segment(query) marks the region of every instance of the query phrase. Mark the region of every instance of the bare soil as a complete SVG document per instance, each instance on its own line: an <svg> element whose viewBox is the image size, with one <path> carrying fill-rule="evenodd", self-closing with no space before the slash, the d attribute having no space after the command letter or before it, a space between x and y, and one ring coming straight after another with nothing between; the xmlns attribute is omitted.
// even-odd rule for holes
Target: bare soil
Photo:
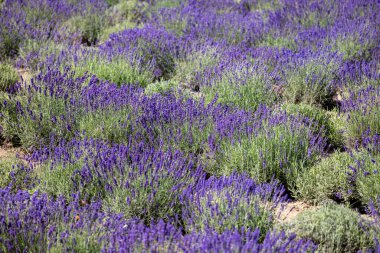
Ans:
<svg viewBox="0 0 380 253"><path fill-rule="evenodd" d="M16 157L26 162L24 159L25 153L22 149L17 147L18 148L13 147L12 144L8 143L6 143L0 146L0 159L14 158Z"/></svg>
<svg viewBox="0 0 380 253"><path fill-rule="evenodd" d="M22 77L23 81L29 82L31 79L33 75L32 75L31 71L25 68L20 68L18 69L17 70L18 74Z"/></svg>
<svg viewBox="0 0 380 253"><path fill-rule="evenodd" d="M317 206L313 206L301 201L293 201L295 202L290 202L282 206L278 207L276 211L277 221L278 223L288 222L292 220L301 213L307 210L313 209L317 209L318 207Z"/></svg>

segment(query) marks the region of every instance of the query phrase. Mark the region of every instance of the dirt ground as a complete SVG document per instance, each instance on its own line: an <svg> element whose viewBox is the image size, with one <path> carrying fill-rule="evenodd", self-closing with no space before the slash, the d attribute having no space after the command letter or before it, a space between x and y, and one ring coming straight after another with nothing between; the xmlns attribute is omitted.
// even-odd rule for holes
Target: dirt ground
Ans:
<svg viewBox="0 0 380 253"><path fill-rule="evenodd" d="M276 211L277 217L277 221L280 223L284 222L288 222L295 218L296 216L305 211L311 209L317 209L318 207L310 205L304 202L300 201L293 201L295 202L290 202L283 206L278 207Z"/></svg>
<svg viewBox="0 0 380 253"><path fill-rule="evenodd" d="M25 155L24 151L22 149L13 147L12 146L11 144L4 144L0 146L0 160L2 159L13 158L17 157L21 159L22 160Z"/></svg>
<svg viewBox="0 0 380 253"><path fill-rule="evenodd" d="M18 74L21 76L24 81L30 81L31 77L32 79L32 75L31 73L28 69L20 68L21 69L17 69Z"/></svg>

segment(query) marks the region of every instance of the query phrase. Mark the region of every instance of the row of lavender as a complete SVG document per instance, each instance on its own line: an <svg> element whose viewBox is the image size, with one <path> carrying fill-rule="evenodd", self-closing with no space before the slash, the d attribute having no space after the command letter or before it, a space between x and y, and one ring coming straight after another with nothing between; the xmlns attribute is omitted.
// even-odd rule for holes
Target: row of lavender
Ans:
<svg viewBox="0 0 380 253"><path fill-rule="evenodd" d="M159 1L44 1L6 1L1 6L0 37L0 58L13 61L14 65L37 73L33 78L9 85L1 93L1 135L22 145L30 154L16 166L2 165L5 177L0 186L0 249L4 251L30 251L179 252L229 251L234 252L277 252L332 251L349 252L378 250L380 178L378 172L380 142L379 105L379 3L375 1ZM289 196L318 204L329 199L360 208L371 216L368 221L347 208L330 205L300 217L298 222L288 224L277 221ZM344 234L331 234L331 227L342 228Z"/></svg>

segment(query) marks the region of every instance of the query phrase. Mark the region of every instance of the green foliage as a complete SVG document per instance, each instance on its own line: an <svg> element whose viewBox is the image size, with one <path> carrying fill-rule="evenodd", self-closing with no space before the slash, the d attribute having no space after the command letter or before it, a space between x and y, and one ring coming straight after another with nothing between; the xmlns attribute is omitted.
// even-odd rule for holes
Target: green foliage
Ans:
<svg viewBox="0 0 380 253"><path fill-rule="evenodd" d="M77 128L73 113L77 110L68 111L66 106L67 102L62 98L54 98L40 94L31 97L31 101L28 102L26 96L22 96L22 95L14 97L9 100L3 117L4 137L9 138L16 136L20 138L22 146L27 149L33 147L35 147L49 140L52 135L61 138L69 139L74 136L74 130ZM27 104L32 115L20 117L15 117L16 107L16 103L19 103L26 108ZM56 121L51 120L56 115Z"/></svg>
<svg viewBox="0 0 380 253"><path fill-rule="evenodd" d="M324 107L328 107L334 104L332 100L334 95L335 89L331 84L335 79L335 74L337 71L338 65L333 61L327 62L323 62L323 60L318 59L312 60L308 63L302 66L297 67L292 70L288 70L286 74L286 85L283 94L283 96L287 102L294 103L296 104L301 102L312 105L318 105Z"/></svg>
<svg viewBox="0 0 380 253"><path fill-rule="evenodd" d="M181 4L187 2L184 0L158 0L156 1L155 2L155 6L153 6L157 9L162 8L172 8L180 6Z"/></svg>
<svg viewBox="0 0 380 253"><path fill-rule="evenodd" d="M15 95L0 93L0 97L4 98L3 108L0 120L1 120L3 137L10 140L16 136L20 140L20 144L26 149L30 149L44 145L51 141L51 137L60 139L62 138L67 140L73 137L78 128L76 120L83 112L80 108L69 101L63 96L51 95L52 89L49 93L40 88L44 81L34 80L34 86L27 89L22 89ZM69 87L63 86L51 88L54 89L60 89L61 92L70 92L70 96L73 98L80 96L80 89L66 90ZM84 80L78 80L77 84L83 84Z"/></svg>
<svg viewBox="0 0 380 253"><path fill-rule="evenodd" d="M371 106L369 103L369 106L366 105L353 111L349 112L349 118L346 127L346 143L348 147L354 147L356 144L358 140L360 145L362 140L364 132L371 136L380 133L380 107L376 106Z"/></svg>
<svg viewBox="0 0 380 253"><path fill-rule="evenodd" d="M104 19L105 21L102 28L100 32L99 38L102 42L108 39L110 34L119 32L128 29L133 28L138 26L141 27L143 19L147 10L148 5L144 2L140 2L136 0L108 0L110 7L106 10Z"/></svg>
<svg viewBox="0 0 380 253"><path fill-rule="evenodd" d="M30 169L25 163L17 154L13 153L15 151L8 151L10 152L5 151L5 154L2 154L0 158L0 188L4 188L10 186L13 192L17 192L20 190L25 190L29 189L31 185L35 182L34 177L30 175Z"/></svg>
<svg viewBox="0 0 380 253"><path fill-rule="evenodd" d="M114 8L110 11L115 14L119 17L119 20L124 20L138 24L142 22L148 10L149 6L146 2L135 0L119 0L117 4L112 7Z"/></svg>
<svg viewBox="0 0 380 253"><path fill-rule="evenodd" d="M310 105L301 103L302 104L296 104L286 103L282 105L282 109L286 111L291 114L297 115L301 115L310 119L316 123L312 125L317 133L322 133L322 136L327 139L329 143L332 147L339 148L343 147L344 143L343 131L342 127L339 122L338 113L334 111L329 112L315 106Z"/></svg>
<svg viewBox="0 0 380 253"><path fill-rule="evenodd" d="M369 40L361 40L361 38L357 38L357 35L353 34L351 36L347 37L339 37L332 41L328 40L327 40L326 44L331 45L332 43L333 47L332 50L337 51L343 55L343 59L347 61L352 60L357 60L364 59L369 60L371 56L371 50L375 45L376 44Z"/></svg>
<svg viewBox="0 0 380 253"><path fill-rule="evenodd" d="M375 87L378 85L378 81L376 78L365 76L360 77L362 78L353 77L355 78L346 78L345 88L343 91L343 98L346 99L350 97L350 94L356 93L360 91L361 90L371 87ZM377 66L380 67L380 63L377 63Z"/></svg>
<svg viewBox="0 0 380 253"><path fill-rule="evenodd" d="M113 58L112 60L108 60L100 56L95 54L87 57L83 60L76 63L72 63L72 69L78 77L82 76L87 72L91 74L96 75L99 79L106 80L119 85L124 84L138 84L142 87L146 87L150 83L153 81L153 75L150 69L150 65L142 67L140 63L135 62L131 62L124 58L120 57Z"/></svg>
<svg viewBox="0 0 380 253"><path fill-rule="evenodd" d="M167 31L171 31L179 37L183 35L185 30L187 26L187 15L182 15L178 12L171 12L170 15L163 14L168 8L174 8L178 7L182 4L186 4L186 0L157 0L154 4L149 6L148 11L148 15L152 13L156 14L155 18L159 19L158 23L159 22L164 26ZM159 12L163 10L164 12Z"/></svg>
<svg viewBox="0 0 380 253"><path fill-rule="evenodd" d="M2 60L16 56L18 54L20 45L22 41L21 35L16 32L12 32L8 31L9 30L4 27L3 26L1 30L0 28L0 60Z"/></svg>
<svg viewBox="0 0 380 253"><path fill-rule="evenodd" d="M316 210L307 210L297 216L296 218L285 225L286 232L287 231L296 233L299 237L310 239L319 245L318 250L321 252L356 252L359 250L373 250L374 244L374 236L379 234L379 230L372 226L366 221L361 219L358 213L346 207L338 205L328 205L320 207Z"/></svg>
<svg viewBox="0 0 380 253"><path fill-rule="evenodd" d="M113 6L119 3L121 1L119 0L106 0L106 2L107 2L109 6Z"/></svg>
<svg viewBox="0 0 380 253"><path fill-rule="evenodd" d="M23 9L25 11L26 15L26 22L31 25L37 27L42 25L49 26L53 25L60 17L56 16L57 15L47 2L41 2L38 6L38 7L32 5L24 4Z"/></svg>
<svg viewBox="0 0 380 253"><path fill-rule="evenodd" d="M44 215L44 224L42 225L33 220L28 220L27 223L20 223L20 233L18 230L15 235L9 236L8 230L2 233L2 239L8 240L12 243L17 244L17 250L22 250L32 252L91 252L100 252L104 243L99 243L99 238L105 235L104 228L106 220L98 219L89 213L84 207L80 208L74 208L72 203L71 208L57 208L53 211L51 207ZM23 205L23 212L19 212L20 220L25 220L24 216L29 215L33 212L33 208L29 201L24 201L24 203L17 202L18 205ZM17 222L11 219L10 221L6 214L5 219L5 223ZM4 244L0 243L0 249L4 250ZM36 192L31 198L40 194ZM51 210L55 213L50 213Z"/></svg>
<svg viewBox="0 0 380 253"><path fill-rule="evenodd" d="M218 63L220 59L220 55L218 53L216 48L209 48L201 52L197 51L184 57L180 59L176 59L176 73L173 79L177 81L181 84L192 87L196 85L195 83L195 78L197 74L201 75L206 69L214 66Z"/></svg>
<svg viewBox="0 0 380 253"><path fill-rule="evenodd" d="M111 210L118 213L123 213L125 218L138 218L142 220L147 224L162 219L167 220L180 212L181 205L178 198L179 188L175 193L172 189L177 185L178 181L171 176L167 175L158 176L156 169L152 168L152 169L143 174L138 175L131 180L129 180L129 187L115 187L112 193L106 195L104 202L107 207ZM149 181L149 185L145 183Z"/></svg>
<svg viewBox="0 0 380 253"><path fill-rule="evenodd" d="M86 15L83 19L82 17L79 27L80 32L81 30L82 36L82 42L86 42L88 46L89 45L95 45L97 42L104 22L99 14L94 14L90 15Z"/></svg>
<svg viewBox="0 0 380 253"><path fill-rule="evenodd" d="M176 14L179 15L174 19L165 19L162 21L164 24L165 29L168 31L170 31L177 35L179 37L184 35L184 32L187 26L187 21L186 17Z"/></svg>
<svg viewBox="0 0 380 253"><path fill-rule="evenodd" d="M166 220L180 212L181 207L178 198L178 194L180 190L172 191L173 187L179 183L177 179L169 175L164 175L162 171L160 172L153 168L144 173L140 174L137 168L132 168L126 167L121 169L124 175L128 175L128 179L120 173L118 168L109 171L109 178L102 177L96 178L83 184L81 179L79 173L85 165L83 161L78 161L74 163L66 165L58 164L51 169L50 164L46 164L36 172L38 178L40 183L34 191L39 190L55 197L62 195L71 200L73 190L80 192L86 200L90 200L94 198L103 200L105 210L119 213L123 213L126 218L139 218L143 220L148 224L159 219L164 219ZM106 185L112 186L112 191L106 191ZM120 185L115 185L115 181L122 182ZM129 187L125 187L126 182ZM183 178L184 182L187 180Z"/></svg>
<svg viewBox="0 0 380 253"><path fill-rule="evenodd" d="M225 141L221 145L221 150L217 156L217 165L212 172L218 174L229 174L235 170L242 172L248 172L253 178L257 178L261 182L269 182L273 177L278 180L290 189L293 190L295 186L295 182L298 176L309 166L316 162L319 156L319 151L312 151L309 153L309 130L306 126L295 127L288 124L278 125L262 130L255 135L250 137L243 137L240 141L233 144Z"/></svg>
<svg viewBox="0 0 380 253"><path fill-rule="evenodd" d="M309 28L315 26L326 27L329 25L329 21L330 17L327 16L329 15L323 16L321 16L321 14L317 12L308 12L305 17L299 19L299 23L301 23L305 28Z"/></svg>
<svg viewBox="0 0 380 253"><path fill-rule="evenodd" d="M141 138L146 138L145 141L153 141L152 137L154 138L159 137L163 139L166 145L164 148L172 147L186 153L199 154L204 153L207 148L205 144L208 138L214 130L213 125L207 119L201 122L189 122L185 121L180 124L176 122L168 122L162 125L153 125L148 128L143 128L140 126L135 124L136 120L139 116L138 112L134 111L129 107L125 107L125 108L118 110L109 109L86 113L79 118L78 123L78 130L85 136L117 143L127 143L133 135L133 131L139 131ZM176 133L177 138L173 138L172 133Z"/></svg>
<svg viewBox="0 0 380 253"><path fill-rule="evenodd" d="M86 169L89 169L84 173L94 173L82 159L81 159L69 164L55 163L53 167L53 162L48 162L43 164L34 172L37 179L41 182L31 191L40 191L46 193L50 196L55 197L62 195L68 200L72 200L72 192L77 192L81 194L82 198L86 200L97 199L102 199L106 195L105 182L103 177L101 182L97 177L93 177L89 180L83 180L80 172ZM113 180L113 175L111 175L109 180Z"/></svg>
<svg viewBox="0 0 380 253"><path fill-rule="evenodd" d="M163 94L170 91L171 90L178 85L174 84L176 83L171 80L167 80L169 81L160 81L148 84L148 85L145 90L145 93L148 95L159 94Z"/></svg>
<svg viewBox="0 0 380 253"><path fill-rule="evenodd" d="M243 4L243 7L248 11L258 11L273 10L279 7L279 1L275 0L273 1L263 0L253 1L249 1L235 0L236 3Z"/></svg>
<svg viewBox="0 0 380 253"><path fill-rule="evenodd" d="M213 133L214 129L214 125L210 119L202 119L195 124L195 122L189 123L191 122L183 122L180 127L176 124L172 124L172 129L174 130L179 128L183 136L183 140L179 143L172 140L171 145L180 150L186 153L190 153L198 155L199 154L204 154L207 150L207 145L205 144L207 141L209 136ZM195 127L190 126L194 124Z"/></svg>
<svg viewBox="0 0 380 253"><path fill-rule="evenodd" d="M17 180L17 176L23 176L20 174L22 174L21 170L16 165L21 164L21 160L13 156L8 156L6 157L1 157L0 160L0 188L3 188L7 186L11 183L16 183L14 187L20 189L24 188L21 184L16 184L21 182L16 182L13 180ZM13 177L12 178L11 173L13 173Z"/></svg>
<svg viewBox="0 0 380 253"><path fill-rule="evenodd" d="M239 194L233 191L231 187L220 190L210 190L201 196L197 197L196 201L192 202L189 210L194 217L191 224L187 224L186 228L190 231L203 231L210 228L221 234L226 230L242 229L242 228L254 230L259 227L261 235L265 235L268 230L273 226L273 214L269 204L262 201L256 196L242 197L242 193ZM216 213L215 210L219 210Z"/></svg>
<svg viewBox="0 0 380 253"><path fill-rule="evenodd" d="M355 148L362 145L365 138L373 136L380 133L380 109L379 105L380 99L379 90L376 85L363 88L357 90L351 91L349 97L345 100L344 109L347 123L346 126L346 133L345 137L346 141L346 145L350 148Z"/></svg>
<svg viewBox="0 0 380 253"><path fill-rule="evenodd" d="M19 77L19 76L16 70L9 64L0 62L0 91L4 91L8 88L13 85L18 81Z"/></svg>
<svg viewBox="0 0 380 253"><path fill-rule="evenodd" d="M155 44L147 43L141 42L138 47L138 56L142 58L143 65L153 65L153 73L156 81L168 80L172 78L175 73L175 57L169 52L164 49L159 49Z"/></svg>
<svg viewBox="0 0 380 253"><path fill-rule="evenodd" d="M65 49L64 45L50 40L27 39L23 43L19 50L19 56L23 61L27 63L27 68L38 71L39 69L39 65L42 59L44 59L49 56L57 55ZM36 57L30 58L30 55L39 55Z"/></svg>
<svg viewBox="0 0 380 253"><path fill-rule="evenodd" d="M92 227L91 231L87 231L87 229L75 229L71 231L68 237L64 240L56 240L51 242L53 246L49 248L48 253L58 253L71 251L74 252L100 252L102 247L99 243L99 237L105 232L100 232L99 229L93 228ZM74 218L74 222L67 224L60 220L54 221L61 227L57 230L64 232L70 230L70 225L72 226L76 223ZM93 224L95 228L99 224ZM49 245L49 242L46 244Z"/></svg>
<svg viewBox="0 0 380 253"><path fill-rule="evenodd" d="M348 153L338 153L333 154L329 157L322 160L321 162L307 170L299 177L296 180L297 191L294 193L297 198L313 204L318 204L323 202L327 199L338 199L348 201L355 198L353 195L355 189L348 182L347 178L349 170L348 166L356 160Z"/></svg>
<svg viewBox="0 0 380 253"><path fill-rule="evenodd" d="M113 25L108 26L102 29L100 37L101 42L102 41L106 41L109 37L111 34L119 32L127 29L131 29L136 27L137 25L136 23L129 21L125 20L117 23Z"/></svg>
<svg viewBox="0 0 380 253"><path fill-rule="evenodd" d="M123 143L127 143L131 132L131 110L128 106L118 111L113 110L101 110L94 112L90 112L81 117L78 124L79 126L79 131L88 137L99 139L103 139L112 142Z"/></svg>
<svg viewBox="0 0 380 253"><path fill-rule="evenodd" d="M63 26L66 27L70 35L68 36L72 36L72 34L79 34L79 42L88 46L95 45L99 40L100 35L102 30L106 25L106 23L104 19L104 15L94 14L87 14L85 15L75 16L66 21Z"/></svg>
<svg viewBox="0 0 380 253"><path fill-rule="evenodd" d="M265 78L250 73L252 76L237 70L237 71L228 72L224 74L210 86L206 86L202 87L202 92L205 96L205 101L209 104L218 94L218 101L219 103L232 105L242 109L255 111L260 104L272 105L276 99L275 93L270 88L264 79Z"/></svg>
<svg viewBox="0 0 380 253"><path fill-rule="evenodd" d="M14 124L17 122L16 105L16 103L8 103L6 107L4 104L1 104L0 107L2 115L0 115L0 120L1 132L0 136L1 138L5 138L6 140L10 140L14 137L16 133ZM0 92L0 97L1 101L7 101L10 99L10 95L8 93L4 92Z"/></svg>
<svg viewBox="0 0 380 253"><path fill-rule="evenodd" d="M81 169L84 164L81 162L77 162L77 163L64 166L61 164L56 164L52 169L50 164L45 164L41 165L38 169L34 171L37 179L40 183L31 191L36 191L38 190L42 192L46 193L50 196L54 197L63 196L70 200L72 192L74 186L72 176L75 171Z"/></svg>
<svg viewBox="0 0 380 253"><path fill-rule="evenodd" d="M361 202L367 205L369 204L371 200L375 202L380 195L380 172L379 174L380 166L379 168L380 160L380 155L374 156L374 157L363 152L358 157L358 161L354 167L358 167L357 170L356 186L357 192L361 200ZM376 207L380 210L380 206Z"/></svg>
<svg viewBox="0 0 380 253"><path fill-rule="evenodd" d="M226 41L228 44L233 45L237 45L245 40L244 39L244 38L246 31L244 28L237 27L231 24L227 23L223 24L225 25L219 27L219 29L209 29L205 30L205 31L210 38L213 38L220 41Z"/></svg>
<svg viewBox="0 0 380 253"><path fill-rule="evenodd" d="M268 33L257 45L257 46L262 47L274 47L280 49L285 48L293 50L296 50L297 47L294 41L294 40L291 39L287 37L274 37L273 35L269 34Z"/></svg>
<svg viewBox="0 0 380 253"><path fill-rule="evenodd" d="M297 188L296 197L305 201L315 204L323 202L327 199L335 199L356 204L368 205L371 200L376 200L380 193L380 177L378 171L378 165L380 161L380 156L373 156L363 149L362 151L351 153L335 153L303 173L296 181Z"/></svg>

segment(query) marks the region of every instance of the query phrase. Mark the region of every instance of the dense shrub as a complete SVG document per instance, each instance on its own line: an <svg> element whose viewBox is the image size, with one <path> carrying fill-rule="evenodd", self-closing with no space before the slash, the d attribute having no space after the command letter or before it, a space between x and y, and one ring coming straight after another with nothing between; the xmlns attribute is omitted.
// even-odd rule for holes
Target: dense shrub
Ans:
<svg viewBox="0 0 380 253"><path fill-rule="evenodd" d="M350 167L350 173L349 180L356 186L357 192L362 202L367 205L372 201L376 201L380 193L380 178L378 170L379 170L380 156L373 156L365 153L361 154L359 153L356 157L356 161Z"/></svg>
<svg viewBox="0 0 380 253"><path fill-rule="evenodd" d="M64 25L68 27L69 34L78 34L80 40L79 42L88 46L95 45L98 41L105 22L103 19L104 17L98 14L88 14L86 15L74 16Z"/></svg>
<svg viewBox="0 0 380 253"><path fill-rule="evenodd" d="M0 92L3 91L5 91L15 84L18 81L19 77L19 76L16 70L11 65L4 63L0 63Z"/></svg>
<svg viewBox="0 0 380 253"><path fill-rule="evenodd" d="M249 173L252 177L257 179L262 182L268 182L274 177L290 189L295 188L295 180L309 166L314 164L319 158L325 145L325 141L321 136L313 134L312 130L302 122L306 118L289 116L285 112L266 118L262 115L261 128L255 126L252 136L242 137L232 143L231 141L222 142L217 158L218 167L215 172L218 174L228 174L235 170ZM259 116L262 112L259 109L257 113Z"/></svg>
<svg viewBox="0 0 380 253"><path fill-rule="evenodd" d="M348 180L349 165L353 164L355 160L349 153L342 152L344 153L335 153L324 159L319 163L307 170L296 180L297 190L296 196L299 199L316 204L323 202L327 199L343 200L348 201L351 199L357 199L357 196L353 196L355 188L351 186Z"/></svg>
<svg viewBox="0 0 380 253"><path fill-rule="evenodd" d="M9 214L1 217L3 222L0 231L3 236L0 244L0 248L5 251L19 251L28 250L41 252L45 252L49 249L53 250L60 246L61 249L72 250L99 250L100 246L96 240L103 234L95 228L101 224L101 220L104 215L99 212L99 204L95 203L88 207L80 207L76 202L68 203L62 198L58 198L57 200L49 199L46 195L37 193L31 196L28 192L22 191L14 194L7 189L1 189L0 200L2 214ZM80 229L87 228L84 230Z"/></svg>
<svg viewBox="0 0 380 253"><path fill-rule="evenodd" d="M210 229L219 233L229 230L238 230L247 231L259 228L261 233L265 233L271 228L275 218L274 210L282 201L286 200L284 193L284 188L276 183L262 184L258 184L244 175L234 174L228 177L219 177L221 178L212 177L206 180L201 180L196 183L193 192L186 194L183 200L187 203L187 207L183 212L185 217L186 229L190 231L206 231Z"/></svg>
<svg viewBox="0 0 380 253"><path fill-rule="evenodd" d="M10 30L5 27L1 27L0 25L0 60L3 60L7 58L16 56L18 54L21 41L21 37L17 32L13 31L8 31Z"/></svg>
<svg viewBox="0 0 380 253"><path fill-rule="evenodd" d="M15 157L10 156L8 157L3 157L0 161L0 188L4 188L10 184L11 183L13 183L13 187L22 187L22 185L18 184L22 178L23 177L20 177L22 173L20 168L17 165L21 164L21 160Z"/></svg>
<svg viewBox="0 0 380 253"><path fill-rule="evenodd" d="M311 57L305 61L305 62L294 68L290 67L290 70L286 71L285 75L286 80L286 84L283 95L286 101L293 103L299 103L301 102L312 105L318 105L324 107L330 107L334 104L333 99L336 88L335 86L337 81L336 75L338 70L339 58L338 60L332 56L318 56L315 58Z"/></svg>
<svg viewBox="0 0 380 253"><path fill-rule="evenodd" d="M346 207L337 205L328 205L320 207L316 210L308 210L300 214L293 220L286 225L287 230L295 233L301 238L307 238L318 244L318 250L322 252L357 252L359 249L364 251L374 249L376 236L379 236L379 230L371 226L369 221L360 218L359 214L352 210Z"/></svg>
<svg viewBox="0 0 380 253"><path fill-rule="evenodd" d="M146 14L149 5L145 2L144 1L128 0L121 0L117 2L117 3L113 8L115 12L116 12L120 15L127 20L131 22L140 23L144 21L146 17L147 13Z"/></svg>
<svg viewBox="0 0 380 253"><path fill-rule="evenodd" d="M34 190L40 190L56 197L62 195L70 199L72 191L80 193L84 201L97 200L104 200L104 209L123 214L126 218L138 218L149 224L160 219L168 220L180 212L181 206L180 200L181 190L197 178L189 173L197 169L178 152L172 153L159 150L148 150L142 153L127 146L115 145L110 146L103 142L79 141L72 140L68 145L56 148L52 154L48 156L40 169L35 173L40 183ZM142 160L132 156L137 153L141 154ZM39 151L44 154L44 150Z"/></svg>
<svg viewBox="0 0 380 253"><path fill-rule="evenodd" d="M147 64L143 66L139 60L140 59L131 59L120 57L116 57L106 61L105 56L97 55L91 55L80 61L76 62L72 62L72 68L75 72L78 77L80 77L87 73L94 75L100 79L121 85L122 84L137 84L142 87L145 87L153 81L154 77L152 68Z"/></svg>
<svg viewBox="0 0 380 253"><path fill-rule="evenodd" d="M198 79L197 81L197 77L202 77L207 69L213 68L220 60L221 56L217 53L219 48L206 45L200 49L200 53L197 49L195 52L189 52L183 59L181 58L176 60L176 71L175 75L173 79L179 82L180 85L190 88L195 91L197 88L199 92L200 84Z"/></svg>
<svg viewBox="0 0 380 253"><path fill-rule="evenodd" d="M269 106L273 105L276 100L276 97L274 92L267 81L264 76L260 76L260 72L259 68L252 66L245 66L242 64L237 64L224 71L215 77L213 77L210 83L201 87L201 90L205 97L206 102L211 102L217 94L218 98L217 102L237 107L242 109L255 111L261 103Z"/></svg>
<svg viewBox="0 0 380 253"><path fill-rule="evenodd" d="M352 92L348 98L343 101L342 110L347 114L347 118L346 137L347 145L351 147L359 146L363 145L363 141L368 137L370 137L380 133L380 123L379 96L380 89L376 87L370 86L367 88L365 88L356 92Z"/></svg>
<svg viewBox="0 0 380 253"><path fill-rule="evenodd" d="M177 86L179 85L177 84L171 80L167 80L169 81L160 81L148 84L148 85L145 90L145 94L149 95L158 94L164 94L169 92Z"/></svg>
<svg viewBox="0 0 380 253"><path fill-rule="evenodd" d="M115 111L112 110L108 111L93 112L85 115L80 119L78 128L81 133L88 137L95 138L103 139L115 143L127 143L130 135L127 131L131 131L132 123L130 122L132 119L131 114L131 110L127 107L121 110Z"/></svg>
<svg viewBox="0 0 380 253"><path fill-rule="evenodd" d="M343 147L344 143L343 131L344 127L342 122L340 122L338 116L336 112L328 112L320 108L311 105L305 104L292 104L286 103L282 105L282 109L286 111L291 114L297 115L301 115L308 118L313 121L313 125L316 129L317 132L321 132L323 137L327 138L328 143L330 144L332 148L339 148Z"/></svg>
<svg viewBox="0 0 380 253"><path fill-rule="evenodd" d="M353 35L347 37L343 37L337 38L332 42L333 43L333 48L342 54L344 60L349 60L364 59L369 60L371 57L371 50L375 47L374 42L367 38L366 41L361 40L363 39L357 38L354 33Z"/></svg>
<svg viewBox="0 0 380 253"><path fill-rule="evenodd" d="M318 164L309 169L297 179L297 194L298 198L315 203L320 203L329 198L341 201L351 202L354 205L359 206L361 205L368 206L371 200L374 201L380 193L379 188L379 178L378 169L379 157L373 155L363 150L359 152L347 153L335 153L331 156L323 160Z"/></svg>
<svg viewBox="0 0 380 253"><path fill-rule="evenodd" d="M103 44L100 48L100 52L107 54L112 56L114 51L118 51L121 54L126 54L129 58L132 53L134 59L135 58L140 59L141 64L145 66L152 66L153 74L156 80L168 80L174 75L175 69L175 59L178 54L176 44L177 38L163 29L147 26L141 29L136 28L125 30L121 32L110 35L110 39Z"/></svg>
<svg viewBox="0 0 380 253"><path fill-rule="evenodd" d="M73 136L76 128L76 118L80 109L74 103L67 100L69 97L73 99L79 95L80 91L80 87L85 80L76 79L76 83L73 79L67 78L69 74L62 74L58 71L50 71L47 75L35 77L32 81L33 85L29 86L27 89L23 89L17 96L8 96L5 105L5 109L2 118L3 133L6 138L11 138L16 135L21 140L21 144L26 148L35 147L47 142L52 135L58 138L69 138ZM17 114L23 115L17 118Z"/></svg>

